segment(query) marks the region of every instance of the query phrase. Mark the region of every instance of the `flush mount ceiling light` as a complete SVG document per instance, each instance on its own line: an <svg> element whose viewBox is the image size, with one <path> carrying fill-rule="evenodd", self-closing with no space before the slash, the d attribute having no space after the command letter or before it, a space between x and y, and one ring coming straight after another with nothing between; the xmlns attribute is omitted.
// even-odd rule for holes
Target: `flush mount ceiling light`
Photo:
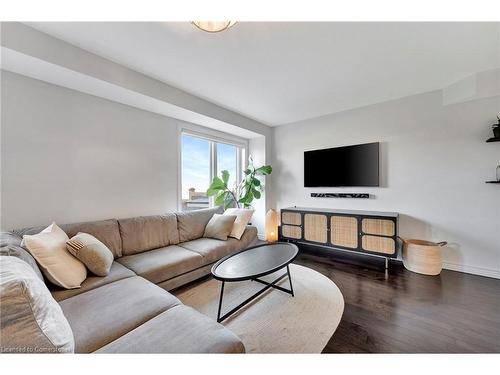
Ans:
<svg viewBox="0 0 500 375"><path fill-rule="evenodd" d="M214 33L220 32L226 30L232 26L237 22L235 21L193 21L192 23L198 28L203 31L207 32Z"/></svg>

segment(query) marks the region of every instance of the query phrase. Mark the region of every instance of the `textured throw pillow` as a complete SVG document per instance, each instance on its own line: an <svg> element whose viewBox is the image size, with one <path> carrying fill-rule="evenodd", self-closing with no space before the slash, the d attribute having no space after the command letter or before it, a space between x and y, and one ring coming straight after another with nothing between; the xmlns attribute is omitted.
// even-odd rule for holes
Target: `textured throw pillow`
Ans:
<svg viewBox="0 0 500 375"><path fill-rule="evenodd" d="M0 304L1 338L0 352L9 353L70 353L74 351L74 337L70 326L59 305L54 299L45 285L34 272L30 265L18 258L1 256L0 261Z"/></svg>
<svg viewBox="0 0 500 375"><path fill-rule="evenodd" d="M38 234L32 235L23 235L24 243L29 252L36 260L40 266L45 277L54 284L67 289L79 288L82 282L85 280L87 271L83 263L68 252L66 248L66 243L69 239L65 232L54 223Z"/></svg>
<svg viewBox="0 0 500 375"><path fill-rule="evenodd" d="M224 213L224 215L236 215L237 217L235 221L231 232L229 236L235 238L239 240L243 234L249 221L250 221L255 210L254 209L238 208L228 208Z"/></svg>
<svg viewBox="0 0 500 375"><path fill-rule="evenodd" d="M233 227L237 215L226 215L214 214L206 226L203 237L208 238L212 238L226 241Z"/></svg>
<svg viewBox="0 0 500 375"><path fill-rule="evenodd" d="M86 265L91 272L98 276L106 276L109 272L114 259L112 252L103 243L93 236L89 234L80 232L76 235L66 242L67 250L73 255Z"/></svg>

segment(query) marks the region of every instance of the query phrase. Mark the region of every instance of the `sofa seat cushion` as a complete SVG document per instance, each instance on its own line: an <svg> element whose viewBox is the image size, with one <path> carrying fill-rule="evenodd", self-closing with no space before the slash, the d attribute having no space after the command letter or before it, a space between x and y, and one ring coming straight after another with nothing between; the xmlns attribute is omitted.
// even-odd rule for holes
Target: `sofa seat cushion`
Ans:
<svg viewBox="0 0 500 375"><path fill-rule="evenodd" d="M203 262L202 256L197 253L175 245L165 247L133 255L126 256L118 259L121 264L135 272L135 273L156 284L166 280L197 268L201 266Z"/></svg>
<svg viewBox="0 0 500 375"><path fill-rule="evenodd" d="M161 288L140 277L136 276L117 281L83 293L59 302L60 306L70 325L74 335L76 353L90 353L104 346L131 331L152 318L171 308L180 304L178 299Z"/></svg>
<svg viewBox="0 0 500 375"><path fill-rule="evenodd" d="M225 241L209 238L202 238L182 243L178 245L199 254L203 257L203 264L212 263L227 255L244 249L253 243L257 237L257 228L248 225L240 240L234 238L230 238Z"/></svg>
<svg viewBox="0 0 500 375"><path fill-rule="evenodd" d="M127 278L136 276L136 274L131 270L125 267L118 262L114 261L111 266L110 271L107 276L103 277L89 275L86 280L82 283L80 288L76 289L72 289L68 290L56 287L51 290L52 295L56 301L61 301L71 297L82 293L119 280Z"/></svg>
<svg viewBox="0 0 500 375"><path fill-rule="evenodd" d="M220 324L189 307L181 305L173 308L159 315L125 335L98 350L97 353L244 353L245 349L243 344L237 336Z"/></svg>
<svg viewBox="0 0 500 375"><path fill-rule="evenodd" d="M177 227L177 219L176 215L172 213L163 215L134 217L126 219L121 219L118 221L122 240L123 255L130 255L179 243L179 233Z"/></svg>
<svg viewBox="0 0 500 375"><path fill-rule="evenodd" d="M179 245L189 250L198 254L203 257L203 264L213 263L219 259L238 250L239 248L238 240L234 239L229 239L225 241L211 238L202 238L182 243Z"/></svg>

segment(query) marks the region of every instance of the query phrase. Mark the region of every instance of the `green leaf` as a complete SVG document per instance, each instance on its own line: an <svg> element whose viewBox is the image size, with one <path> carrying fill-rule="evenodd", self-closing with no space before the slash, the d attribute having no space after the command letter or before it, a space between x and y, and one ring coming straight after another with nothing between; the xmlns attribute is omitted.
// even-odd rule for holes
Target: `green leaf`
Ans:
<svg viewBox="0 0 500 375"><path fill-rule="evenodd" d="M218 177L214 177L214 178L212 181L212 182L207 191L207 196L211 196L215 195L220 191L225 189L227 187L226 186L222 180Z"/></svg>
<svg viewBox="0 0 500 375"><path fill-rule="evenodd" d="M208 197L216 195L220 190L219 189L215 189L209 188L206 193Z"/></svg>
<svg viewBox="0 0 500 375"><path fill-rule="evenodd" d="M252 191L253 196L257 199L260 199L261 197L261 193L258 191L254 189Z"/></svg>
<svg viewBox="0 0 500 375"><path fill-rule="evenodd" d="M265 165L260 167L255 170L257 174L268 175L272 173L272 167L269 165Z"/></svg>
<svg viewBox="0 0 500 375"><path fill-rule="evenodd" d="M226 170L224 170L220 173L222 173L222 179L225 185L227 185L229 178L229 172Z"/></svg>
<svg viewBox="0 0 500 375"><path fill-rule="evenodd" d="M247 175L251 174L251 170L250 169L246 169L244 172L245 175Z"/></svg>
<svg viewBox="0 0 500 375"><path fill-rule="evenodd" d="M211 184L209 188L214 189L223 189L225 186L224 182L218 177L214 177Z"/></svg>
<svg viewBox="0 0 500 375"><path fill-rule="evenodd" d="M258 186L260 186L261 182L261 181L256 178L253 178L252 181L253 185Z"/></svg>
<svg viewBox="0 0 500 375"><path fill-rule="evenodd" d="M253 195L252 195L250 190L249 190L245 192L244 196L243 196L237 201L244 204L250 203L253 198Z"/></svg>

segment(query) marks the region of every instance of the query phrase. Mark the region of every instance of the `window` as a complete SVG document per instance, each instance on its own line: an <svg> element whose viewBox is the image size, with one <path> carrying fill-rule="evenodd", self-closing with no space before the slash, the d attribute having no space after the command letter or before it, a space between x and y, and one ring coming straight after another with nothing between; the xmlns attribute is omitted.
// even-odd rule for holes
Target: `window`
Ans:
<svg viewBox="0 0 500 375"><path fill-rule="evenodd" d="M228 143L218 140L183 132L181 136L181 210L186 211L207 208L213 205L213 200L205 194L214 176L220 176L223 170L228 170L230 175L228 185L232 190L241 180L242 163L245 161L245 147L241 144Z"/></svg>
<svg viewBox="0 0 500 375"><path fill-rule="evenodd" d="M236 184L237 169L238 157L237 158L238 148L235 146L221 143L217 143L216 146L217 150L217 154L216 158L217 162L217 171L216 175L220 177L222 170L228 170L230 177L228 183L229 188L233 190Z"/></svg>

